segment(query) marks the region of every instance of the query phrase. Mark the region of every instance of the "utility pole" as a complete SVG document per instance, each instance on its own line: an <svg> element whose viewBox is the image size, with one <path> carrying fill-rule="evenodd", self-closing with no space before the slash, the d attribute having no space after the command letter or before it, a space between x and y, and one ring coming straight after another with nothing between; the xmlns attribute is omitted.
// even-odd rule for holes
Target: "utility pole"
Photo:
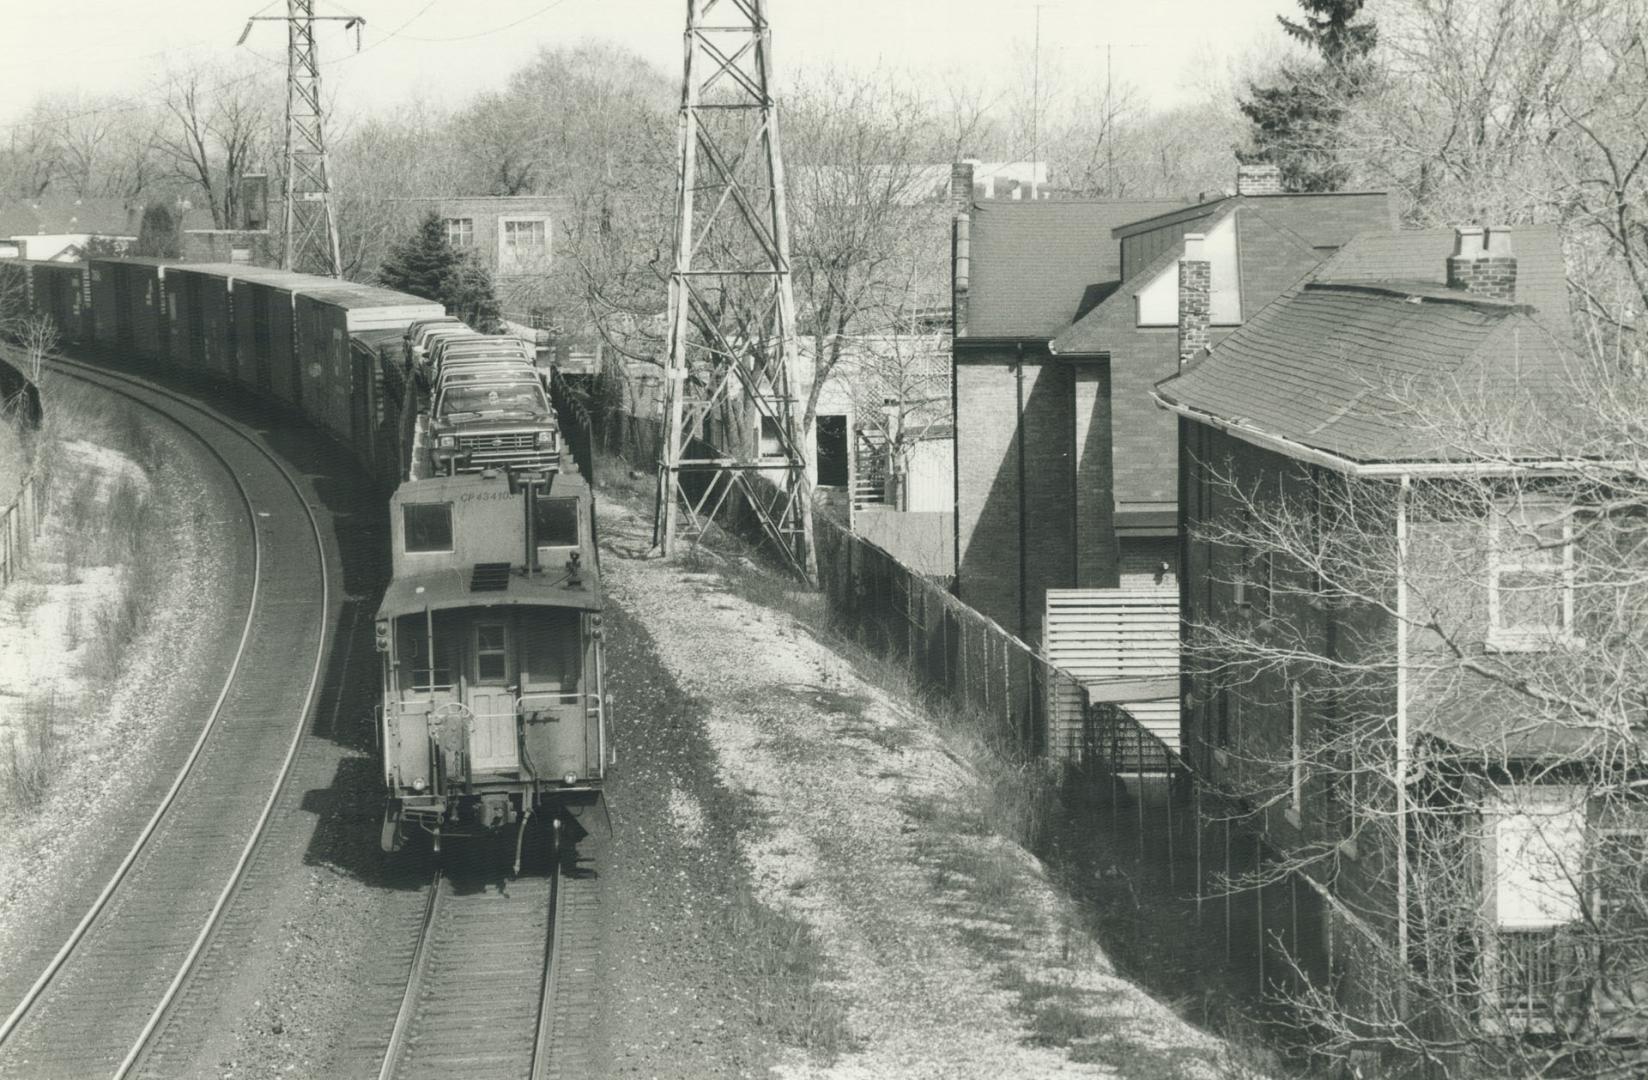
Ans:
<svg viewBox="0 0 1648 1080"><path fill-rule="evenodd" d="M286 0L287 15L251 17L237 44L244 43L255 21L284 21L288 27L288 63L284 162L285 186L283 269L317 273L336 277L341 275L341 256L335 205L329 179L321 89L320 65L314 31L315 21L344 21L346 30L355 29L358 52L364 17L314 15L314 0Z"/></svg>
<svg viewBox="0 0 1648 1080"><path fill-rule="evenodd" d="M660 464L654 543L668 555L680 539L698 539L735 489L741 494L765 533L796 571L809 579L815 571L809 478L793 386L798 354L785 191L776 106L770 92L771 33L763 0L687 0L678 148L675 256L669 283L669 356L665 387L667 427ZM727 421L718 432L706 425L718 413ZM730 445L712 446L712 436Z"/></svg>

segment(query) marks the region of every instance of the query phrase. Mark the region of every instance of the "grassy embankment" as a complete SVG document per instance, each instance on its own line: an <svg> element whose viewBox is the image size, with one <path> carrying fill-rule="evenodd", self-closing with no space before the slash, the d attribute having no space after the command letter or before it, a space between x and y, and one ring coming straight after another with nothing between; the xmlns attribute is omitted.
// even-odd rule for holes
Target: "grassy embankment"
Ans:
<svg viewBox="0 0 1648 1080"><path fill-rule="evenodd" d="M136 405L69 380L47 378L44 387L46 421L39 433L0 444L0 476L22 476L29 467L44 486L46 511L43 530L20 577L0 597L0 634L15 636L19 645L0 692L10 697L12 719L0 750L0 807L23 811L40 804L63 763L63 733L71 719L92 713L118 683L131 646L141 632L162 578L153 571L166 542L152 490L164 453L147 416Z"/></svg>
<svg viewBox="0 0 1648 1080"><path fill-rule="evenodd" d="M1025 862L1000 844L964 842L969 838L999 837L1039 857L1064 894L1082 900L1063 909L1057 933L1072 969L1085 961L1071 941L1096 938L1117 970L1171 1001L1182 1016L1222 1035L1231 1044L1218 1066L1224 1076L1249 1076L1280 1072L1280 1061L1260 1044L1253 1020L1186 933L1176 904L1138 894L1130 856L1087 839L1072 842L1108 789L1103 781L1026 752L999 720L920 680L906 663L883 653L867 635L832 618L823 593L805 587L740 537L713 527L709 539L683 556L688 569L715 571L734 593L755 604L786 613L847 660L867 683L908 704L939 731L946 747L977 779L977 791L967 800L910 805L911 816L934 827L920 831L916 854L938 891L962 890L975 908L1012 921L1021 939L1047 933L1036 905L1027 901ZM1069 1049L1073 1060L1127 1066L1129 1075L1178 1076L1178 1063L1159 1049L1105 1044L1105 1019L1079 1006L1084 993L1054 973L1027 974L1012 963L1002 964L996 983L1017 995L1033 1043ZM652 476L635 474L622 459L597 462L598 491L649 509L655 497ZM778 971L796 989L825 976L822 953L813 946L797 951L793 964ZM991 949L991 934L979 933L981 952Z"/></svg>

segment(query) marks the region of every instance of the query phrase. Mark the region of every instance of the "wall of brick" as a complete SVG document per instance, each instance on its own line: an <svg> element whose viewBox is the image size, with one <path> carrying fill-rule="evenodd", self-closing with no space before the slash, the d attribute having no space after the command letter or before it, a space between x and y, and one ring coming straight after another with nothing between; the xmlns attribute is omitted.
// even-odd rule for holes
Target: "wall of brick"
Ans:
<svg viewBox="0 0 1648 1080"><path fill-rule="evenodd" d="M972 353L955 367L956 422L957 543L957 593L971 606L1015 631L1019 620L1019 538L1017 377L1013 350L1006 349L993 353Z"/></svg>
<svg viewBox="0 0 1648 1080"><path fill-rule="evenodd" d="M1024 364L1023 419L1025 546L1024 621L1017 627L1021 637L1033 644L1040 641L1046 589L1071 587L1076 581L1075 533L1075 402L1073 368L1067 363Z"/></svg>
<svg viewBox="0 0 1648 1080"><path fill-rule="evenodd" d="M1516 298L1517 262L1514 257L1474 258L1450 257L1447 264L1447 283L1450 288L1461 289L1473 295L1495 300L1512 301Z"/></svg>
<svg viewBox="0 0 1648 1080"><path fill-rule="evenodd" d="M1074 426L1075 476L1073 540L1075 551L1076 588L1112 587L1117 584L1116 569L1117 554L1114 518L1110 369L1107 361L1071 363L1074 401Z"/></svg>

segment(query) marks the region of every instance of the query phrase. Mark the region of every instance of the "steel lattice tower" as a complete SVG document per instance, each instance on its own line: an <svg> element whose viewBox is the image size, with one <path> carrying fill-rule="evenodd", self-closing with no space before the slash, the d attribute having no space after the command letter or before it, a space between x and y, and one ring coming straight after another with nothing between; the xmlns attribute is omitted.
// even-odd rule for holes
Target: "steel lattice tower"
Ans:
<svg viewBox="0 0 1648 1080"><path fill-rule="evenodd" d="M328 162L324 133L319 62L314 33L314 0L287 0L288 58L285 159L285 242L281 268L337 276L341 273L341 257L336 215L328 173ZM362 21L351 17L348 25L358 27Z"/></svg>
<svg viewBox="0 0 1648 1080"><path fill-rule="evenodd" d="M669 357L665 391L667 427L660 465L655 543L668 555L678 538L697 539L737 489L767 534L797 571L808 577L813 567L812 524L804 444L797 423L793 378L797 348L786 201L776 106L770 93L771 34L763 0L687 0L678 160L675 259L669 282ZM708 425L719 411L722 427ZM712 445L711 433L730 445Z"/></svg>

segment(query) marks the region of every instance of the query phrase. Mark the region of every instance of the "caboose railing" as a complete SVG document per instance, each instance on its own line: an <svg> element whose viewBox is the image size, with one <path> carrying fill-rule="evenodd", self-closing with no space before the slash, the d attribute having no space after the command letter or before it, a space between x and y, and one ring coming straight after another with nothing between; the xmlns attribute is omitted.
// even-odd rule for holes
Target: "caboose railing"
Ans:
<svg viewBox="0 0 1648 1080"><path fill-rule="evenodd" d="M582 705L586 717L593 713L597 727L597 774L604 769L606 758L604 701L600 692L586 691L567 692L541 691L520 694L517 698L517 711L522 714L539 709L555 707L566 708Z"/></svg>

